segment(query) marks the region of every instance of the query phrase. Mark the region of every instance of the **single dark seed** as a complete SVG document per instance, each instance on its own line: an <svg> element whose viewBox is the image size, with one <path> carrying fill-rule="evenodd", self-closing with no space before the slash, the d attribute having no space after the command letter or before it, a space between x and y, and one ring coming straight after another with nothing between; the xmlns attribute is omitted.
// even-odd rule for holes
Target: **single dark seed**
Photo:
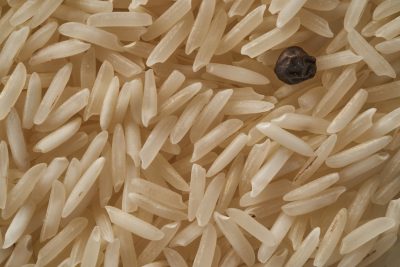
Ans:
<svg viewBox="0 0 400 267"><path fill-rule="evenodd" d="M276 63L274 71L278 78L280 80L288 84L296 84L314 77L317 69L316 65L316 61L315 57L309 55L301 48L297 46L293 46L285 49L280 55Z"/></svg>

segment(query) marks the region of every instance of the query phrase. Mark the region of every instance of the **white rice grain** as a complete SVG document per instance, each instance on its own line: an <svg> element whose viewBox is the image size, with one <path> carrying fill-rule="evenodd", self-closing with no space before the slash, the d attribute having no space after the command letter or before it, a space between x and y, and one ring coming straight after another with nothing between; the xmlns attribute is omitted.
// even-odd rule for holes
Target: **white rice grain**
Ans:
<svg viewBox="0 0 400 267"><path fill-rule="evenodd" d="M221 173L216 176L213 179L209 184L199 205L196 214L196 218L199 226L203 227L207 225L211 218L213 213L216 206L217 201L222 191L223 187L225 183L225 173Z"/></svg>
<svg viewBox="0 0 400 267"><path fill-rule="evenodd" d="M236 66L221 64L215 63L211 63L206 66L206 71L211 74L221 78L233 81L248 84L259 85L268 84L270 80L265 76L251 70Z"/></svg>
<svg viewBox="0 0 400 267"><path fill-rule="evenodd" d="M368 43L361 35L354 30L351 30L348 34L348 41L352 49L359 55L363 57L363 59L366 63L376 75L381 76L387 76L392 78L396 78L396 74L392 66L388 63L386 59L381 56L375 49L375 48Z"/></svg>
<svg viewBox="0 0 400 267"><path fill-rule="evenodd" d="M34 123L38 125L43 123L48 117L50 113L54 108L55 105L64 91L72 72L72 67L73 67L71 63L68 63L58 70L51 83L48 89L44 95L40 104L34 117Z"/></svg>
<svg viewBox="0 0 400 267"><path fill-rule="evenodd" d="M3 120L8 114L17 101L17 100L21 93L25 83L26 77L26 69L23 63L18 63L0 94L0 120Z"/></svg>
<svg viewBox="0 0 400 267"><path fill-rule="evenodd" d="M385 217L380 217L370 220L357 228L345 236L342 240L340 251L341 255L349 253L360 247L380 234L384 232L389 230L395 226L395 222L393 219Z"/></svg>
<svg viewBox="0 0 400 267"><path fill-rule="evenodd" d="M219 228L225 237L231 245L235 251L240 257L246 265L251 266L255 263L255 257L253 249L248 240L244 236L238 227L229 217L222 215L218 212L214 212L214 219Z"/></svg>
<svg viewBox="0 0 400 267"><path fill-rule="evenodd" d="M143 238L150 240L159 240L163 238L165 234L160 230L154 226L136 217L136 216L132 215L114 207L108 206L105 207L110 217L111 222L126 230Z"/></svg>
<svg viewBox="0 0 400 267"><path fill-rule="evenodd" d="M68 197L63 208L62 213L62 217L64 218L71 214L76 208L87 194L99 175L104 165L105 161L105 157L100 157L92 163L88 169L82 175L79 181L78 181Z"/></svg>
<svg viewBox="0 0 400 267"><path fill-rule="evenodd" d="M320 230L321 229L317 227L312 230L309 234L303 241L297 250L294 252L285 265L285 267L291 267L300 266L304 265L314 251L317 247L319 243Z"/></svg>
<svg viewBox="0 0 400 267"><path fill-rule="evenodd" d="M215 252L217 240L217 235L216 230L212 224L209 224L204 230L202 235L198 249L192 266L197 267L211 267Z"/></svg>

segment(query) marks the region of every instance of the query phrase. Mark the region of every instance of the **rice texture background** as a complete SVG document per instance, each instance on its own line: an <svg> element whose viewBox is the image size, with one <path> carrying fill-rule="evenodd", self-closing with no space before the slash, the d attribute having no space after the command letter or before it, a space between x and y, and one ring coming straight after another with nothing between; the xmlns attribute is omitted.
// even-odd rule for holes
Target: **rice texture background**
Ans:
<svg viewBox="0 0 400 267"><path fill-rule="evenodd" d="M400 267L400 0L0 0L0 267L161 267L166 266L177 267L312 267ZM283 83L274 73L276 61L283 51L290 46L299 46L316 60L317 71L312 79L291 85Z"/></svg>

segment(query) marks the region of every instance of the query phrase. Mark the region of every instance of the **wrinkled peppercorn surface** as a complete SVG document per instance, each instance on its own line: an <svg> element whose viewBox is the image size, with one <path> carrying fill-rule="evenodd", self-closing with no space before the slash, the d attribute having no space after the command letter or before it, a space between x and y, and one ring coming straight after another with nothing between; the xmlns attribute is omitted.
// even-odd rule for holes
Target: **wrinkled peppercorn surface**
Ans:
<svg viewBox="0 0 400 267"><path fill-rule="evenodd" d="M297 46L293 46L287 48L282 52L277 61L274 70L278 78L282 81L288 84L296 84L314 77L317 69L316 66L316 61L315 57L309 55L301 48Z"/></svg>

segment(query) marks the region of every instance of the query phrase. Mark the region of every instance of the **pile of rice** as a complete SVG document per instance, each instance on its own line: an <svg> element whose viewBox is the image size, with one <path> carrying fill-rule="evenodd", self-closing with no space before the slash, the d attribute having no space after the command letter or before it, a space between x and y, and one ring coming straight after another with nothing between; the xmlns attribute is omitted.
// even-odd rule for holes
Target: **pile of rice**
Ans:
<svg viewBox="0 0 400 267"><path fill-rule="evenodd" d="M399 225L400 221L400 80L395 77L400 75L400 0L52 0L0 0L0 265L7 267L65 267L170 266L174 267L255 266L273 267L328 266L350 267L361 266L398 267L400 263ZM318 71L314 79L295 85L287 85L278 80L273 72L276 60L285 47L298 45L317 58Z"/></svg>

